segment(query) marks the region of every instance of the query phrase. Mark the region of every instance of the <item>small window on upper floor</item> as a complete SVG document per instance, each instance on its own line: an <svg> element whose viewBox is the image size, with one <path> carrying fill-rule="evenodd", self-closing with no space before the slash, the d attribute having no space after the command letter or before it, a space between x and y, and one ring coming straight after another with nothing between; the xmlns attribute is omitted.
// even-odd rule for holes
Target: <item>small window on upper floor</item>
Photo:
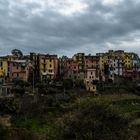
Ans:
<svg viewBox="0 0 140 140"><path fill-rule="evenodd" d="M50 73L52 73L52 70L49 70Z"/></svg>
<svg viewBox="0 0 140 140"><path fill-rule="evenodd" d="M8 60L8 66L10 66L10 62Z"/></svg>
<svg viewBox="0 0 140 140"><path fill-rule="evenodd" d="M0 67L2 67L3 63L1 61L0 63Z"/></svg>

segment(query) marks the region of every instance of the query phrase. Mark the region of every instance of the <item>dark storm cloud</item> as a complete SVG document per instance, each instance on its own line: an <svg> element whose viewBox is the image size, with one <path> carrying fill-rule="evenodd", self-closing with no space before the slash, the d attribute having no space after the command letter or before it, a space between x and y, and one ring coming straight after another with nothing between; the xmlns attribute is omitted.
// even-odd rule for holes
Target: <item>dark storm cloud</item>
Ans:
<svg viewBox="0 0 140 140"><path fill-rule="evenodd" d="M83 1L88 7L82 12L75 12L70 15L66 15L59 11L59 10L56 4L56 8L47 6L42 7L39 3L28 2L28 3L16 1L11 2L10 0L0 0L0 54L4 54L8 53L11 49L16 48L22 49L26 53L33 51L37 52L56 53L60 55L70 55L74 53L79 52L93 53L105 51L109 49L124 49L128 51L136 51L140 53L140 41L138 40L140 32L140 2L130 0L126 0L115 3L111 3L105 4L101 1L97 1L92 2L88 0Z"/></svg>

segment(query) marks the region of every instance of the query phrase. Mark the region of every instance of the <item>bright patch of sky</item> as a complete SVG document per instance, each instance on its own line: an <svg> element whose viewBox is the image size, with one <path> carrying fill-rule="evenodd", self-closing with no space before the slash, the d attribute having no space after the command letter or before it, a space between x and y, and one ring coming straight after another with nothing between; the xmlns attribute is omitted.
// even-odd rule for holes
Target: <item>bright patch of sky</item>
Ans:
<svg viewBox="0 0 140 140"><path fill-rule="evenodd" d="M140 16L140 0L0 0L0 54L7 54L10 50L15 48L23 50L26 54L33 51L43 53L45 52L50 53L56 53L60 55L70 55L79 52L93 53L94 54L98 52L106 51L109 49L123 49L127 51L132 51L136 52L140 54Z"/></svg>
<svg viewBox="0 0 140 140"><path fill-rule="evenodd" d="M117 5L124 0L103 0L103 4L106 5Z"/></svg>
<svg viewBox="0 0 140 140"><path fill-rule="evenodd" d="M31 14L36 14L41 15L41 13L49 9L50 10L58 13L65 16L71 16L75 14L82 13L88 8L88 4L85 2L81 0L14 0L16 1L11 1L10 4L10 9L11 9L15 6L21 6L33 4L37 5L39 6L37 6L32 9L31 10Z"/></svg>

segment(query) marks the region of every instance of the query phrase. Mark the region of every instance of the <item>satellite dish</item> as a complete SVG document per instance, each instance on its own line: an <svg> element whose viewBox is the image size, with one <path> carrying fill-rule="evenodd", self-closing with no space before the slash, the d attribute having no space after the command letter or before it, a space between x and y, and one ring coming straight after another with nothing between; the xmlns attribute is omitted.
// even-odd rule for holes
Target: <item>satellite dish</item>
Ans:
<svg viewBox="0 0 140 140"><path fill-rule="evenodd" d="M22 58L23 56L23 55L22 51L21 51L17 49L13 49L11 52L13 56L15 56L19 58Z"/></svg>

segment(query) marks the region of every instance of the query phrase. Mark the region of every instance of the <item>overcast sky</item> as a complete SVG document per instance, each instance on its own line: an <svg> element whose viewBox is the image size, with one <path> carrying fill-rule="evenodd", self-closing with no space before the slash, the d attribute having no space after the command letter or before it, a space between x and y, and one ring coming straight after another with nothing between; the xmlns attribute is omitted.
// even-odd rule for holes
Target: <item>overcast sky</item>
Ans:
<svg viewBox="0 0 140 140"><path fill-rule="evenodd" d="M95 54L98 52L103 52L112 49L116 50L118 49L122 49L126 51L131 51L136 52L140 54L140 0L0 0L0 55L9 54L11 50L15 48L20 49L25 53L34 52L46 53L57 54L61 56L66 55L70 56L75 53L80 52Z"/></svg>

